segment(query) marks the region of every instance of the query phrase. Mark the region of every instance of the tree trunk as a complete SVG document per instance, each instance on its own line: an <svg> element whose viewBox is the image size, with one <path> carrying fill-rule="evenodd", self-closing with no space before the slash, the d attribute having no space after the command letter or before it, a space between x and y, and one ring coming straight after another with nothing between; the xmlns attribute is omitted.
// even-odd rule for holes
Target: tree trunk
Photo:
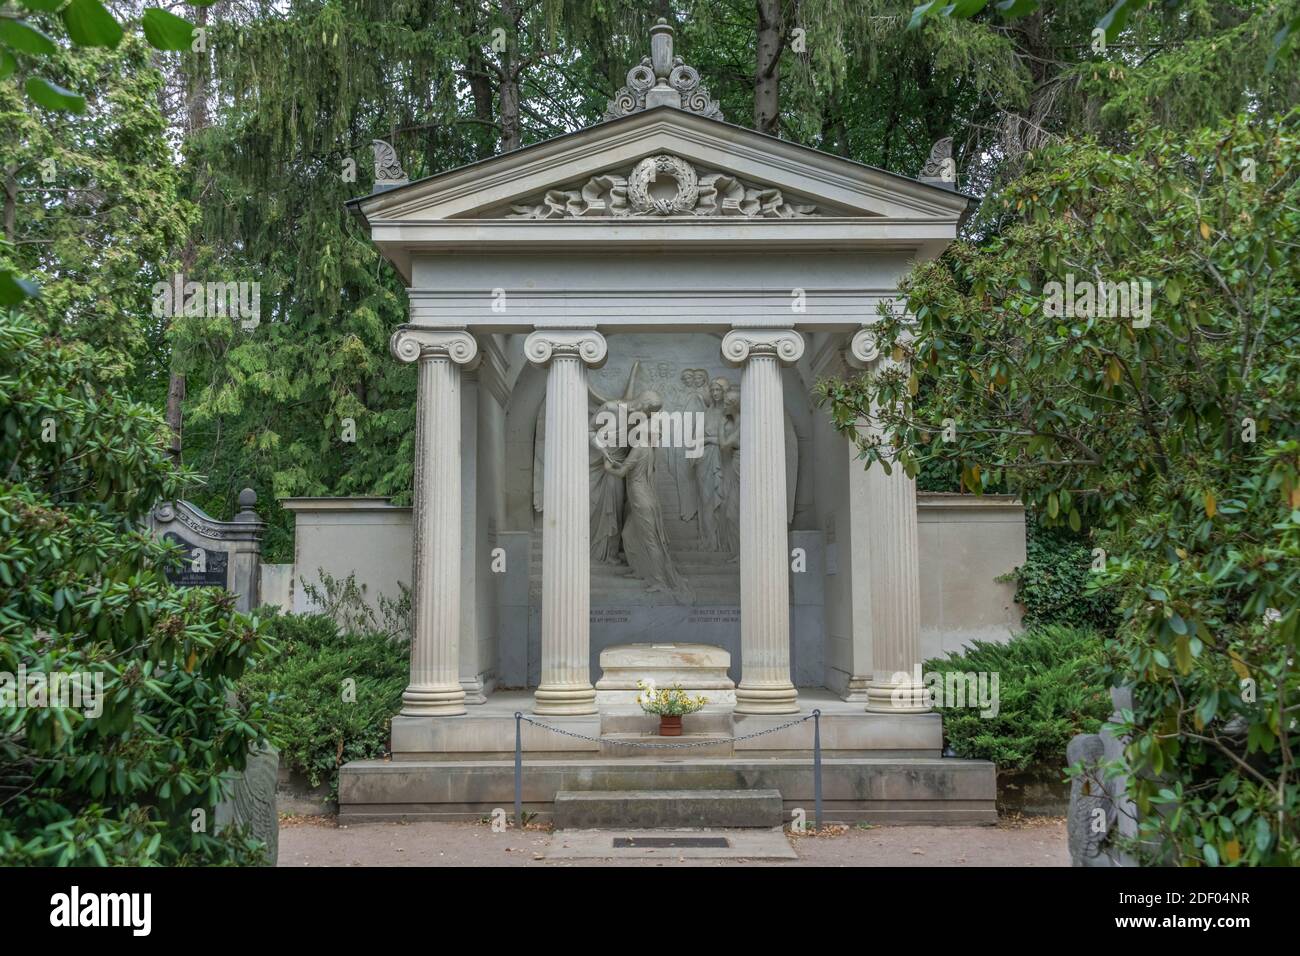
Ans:
<svg viewBox="0 0 1300 956"><path fill-rule="evenodd" d="M184 375L174 371L170 374L166 408L166 421L171 433L169 448L170 455L177 464L181 462L183 416L182 418L183 401L185 396L186 380Z"/></svg>
<svg viewBox="0 0 1300 956"><path fill-rule="evenodd" d="M457 5L463 21L463 28L467 39L464 76L469 87L473 108L473 114L480 128L475 134L476 150L479 159L490 157L495 151L495 134L494 90L489 64L483 53L481 45L481 23L477 6L472 2L464 2Z"/></svg>
<svg viewBox="0 0 1300 956"><path fill-rule="evenodd" d="M16 174L18 167L16 163L11 163L5 166L4 197L3 226L5 239L11 243L16 242L16 212L18 189Z"/></svg>
<svg viewBox="0 0 1300 956"><path fill-rule="evenodd" d="M207 52L195 53L193 68L188 78L186 98L185 133L187 139L209 125L208 103L210 66ZM166 410L166 420L170 433L169 454L178 466L182 461L183 403L186 391L185 375L174 368L170 370ZM198 254L197 237L192 230L181 253L180 258L183 276L192 269ZM194 24L198 27L207 27L209 20L209 7L196 7ZM202 183L206 177L200 172L198 194L202 193Z"/></svg>
<svg viewBox="0 0 1300 956"><path fill-rule="evenodd" d="M501 141L502 153L518 149L521 144L519 90L518 76L513 58L509 58L507 64L503 64L503 74L499 89L500 109Z"/></svg>
<svg viewBox="0 0 1300 956"><path fill-rule="evenodd" d="M519 148L521 144L519 79L523 68L519 46L519 35L523 14L516 0L501 0L501 13L512 26L507 36L505 47L499 54L499 113L501 132L501 152L508 152Z"/></svg>
<svg viewBox="0 0 1300 956"><path fill-rule="evenodd" d="M756 0L757 20L757 36L754 87L754 128L759 132L775 135L779 133L779 96L780 60L785 40L781 4L781 0Z"/></svg>

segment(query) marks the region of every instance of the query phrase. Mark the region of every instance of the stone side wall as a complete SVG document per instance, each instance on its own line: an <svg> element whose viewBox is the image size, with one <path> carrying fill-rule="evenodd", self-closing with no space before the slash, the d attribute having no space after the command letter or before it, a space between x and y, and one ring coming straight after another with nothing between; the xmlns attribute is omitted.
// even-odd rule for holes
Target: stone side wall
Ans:
<svg viewBox="0 0 1300 956"><path fill-rule="evenodd" d="M282 505L295 513L295 558L293 566L292 612L305 613L317 610L307 594L303 583L320 588L320 569L340 581L353 573L369 607L378 614L380 594L395 600L401 595L399 585L410 588L412 568L412 532L410 508L394 507L384 498L300 498L283 500Z"/></svg>
<svg viewBox="0 0 1300 956"><path fill-rule="evenodd" d="M1020 628L1022 609L1014 600L1015 583L996 580L1026 561L1025 508L1012 496L996 495L981 496L918 492L918 528L920 559L921 617L921 652L927 660L959 649L971 640L1006 641Z"/></svg>

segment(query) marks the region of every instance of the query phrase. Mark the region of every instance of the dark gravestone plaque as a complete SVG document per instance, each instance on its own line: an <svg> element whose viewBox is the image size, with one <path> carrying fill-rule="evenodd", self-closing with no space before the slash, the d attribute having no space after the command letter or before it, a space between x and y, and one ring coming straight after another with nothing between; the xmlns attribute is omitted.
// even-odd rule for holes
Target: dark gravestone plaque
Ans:
<svg viewBox="0 0 1300 956"><path fill-rule="evenodd" d="M259 605L260 561L260 542L265 526L254 509L256 496L251 489L245 489L238 498L240 510L231 521L216 520L185 500L159 502L150 514L150 530L156 537L179 546L182 551L182 564L163 569L167 579L177 587L221 587L236 596L236 610L247 613Z"/></svg>
<svg viewBox="0 0 1300 956"><path fill-rule="evenodd" d="M180 545L185 556L180 567L169 567L165 573L168 580L175 585L185 587L197 587L210 586L230 588L229 573L229 555L224 551L205 549L174 532L167 532L162 537L164 541ZM197 560L201 553L202 561Z"/></svg>

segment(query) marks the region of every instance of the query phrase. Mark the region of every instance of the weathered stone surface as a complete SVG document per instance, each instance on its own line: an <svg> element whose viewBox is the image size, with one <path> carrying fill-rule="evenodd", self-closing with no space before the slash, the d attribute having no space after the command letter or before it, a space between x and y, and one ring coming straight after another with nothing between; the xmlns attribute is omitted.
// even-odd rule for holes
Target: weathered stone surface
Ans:
<svg viewBox="0 0 1300 956"><path fill-rule="evenodd" d="M688 754L693 757L710 756L732 756L734 749L731 734L684 732L678 736L667 738L661 736L656 732L607 733L601 736L600 753L605 756L617 756L639 759L654 755L674 757ZM672 745L678 749L669 749L666 745Z"/></svg>
<svg viewBox="0 0 1300 956"><path fill-rule="evenodd" d="M268 746L250 753L244 772L232 775L226 783L226 799L217 805L214 817L215 826L219 829L230 825L247 827L255 838L266 844L266 865L275 866L278 858L278 829L277 794L279 759L278 751Z"/></svg>
<svg viewBox="0 0 1300 956"><path fill-rule="evenodd" d="M561 791L555 795L553 821L559 828L601 829L634 827L648 829L698 827L723 828L778 827L783 821L781 793L775 789L749 790Z"/></svg>
<svg viewBox="0 0 1300 956"><path fill-rule="evenodd" d="M1076 735L1067 746L1066 765L1081 764L1085 774L1072 779L1069 811L1067 822L1069 846L1073 865L1087 867L1135 866L1137 861L1112 845L1117 837L1133 839L1137 834L1137 808L1127 794L1127 775L1107 776L1101 765L1116 761L1123 765L1124 741L1103 728L1099 733ZM1132 707L1132 688L1112 688L1110 693L1115 710L1111 721L1119 720L1119 712Z"/></svg>
<svg viewBox="0 0 1300 956"><path fill-rule="evenodd" d="M1105 867L1113 865L1100 847L1115 823L1116 811L1098 766L1104 755L1104 743L1097 734L1080 734L1071 739L1067 746L1066 757L1067 765L1082 763L1086 774L1074 778L1071 785L1070 808L1067 823L1069 849L1073 865L1081 867Z"/></svg>

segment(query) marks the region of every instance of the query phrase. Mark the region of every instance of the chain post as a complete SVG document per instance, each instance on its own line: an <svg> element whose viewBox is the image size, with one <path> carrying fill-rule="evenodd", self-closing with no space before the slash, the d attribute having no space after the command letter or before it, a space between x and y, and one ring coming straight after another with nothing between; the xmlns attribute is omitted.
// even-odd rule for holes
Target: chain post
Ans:
<svg viewBox="0 0 1300 956"><path fill-rule="evenodd" d="M516 823L520 830L523 830L522 800L522 763L521 728L522 712L516 711L514 715L515 719L514 789L515 811Z"/></svg>
<svg viewBox="0 0 1300 956"><path fill-rule="evenodd" d="M822 830L823 822L821 745L820 738L820 709L814 709L812 713L814 721L814 787L815 809L815 825L818 831Z"/></svg>

